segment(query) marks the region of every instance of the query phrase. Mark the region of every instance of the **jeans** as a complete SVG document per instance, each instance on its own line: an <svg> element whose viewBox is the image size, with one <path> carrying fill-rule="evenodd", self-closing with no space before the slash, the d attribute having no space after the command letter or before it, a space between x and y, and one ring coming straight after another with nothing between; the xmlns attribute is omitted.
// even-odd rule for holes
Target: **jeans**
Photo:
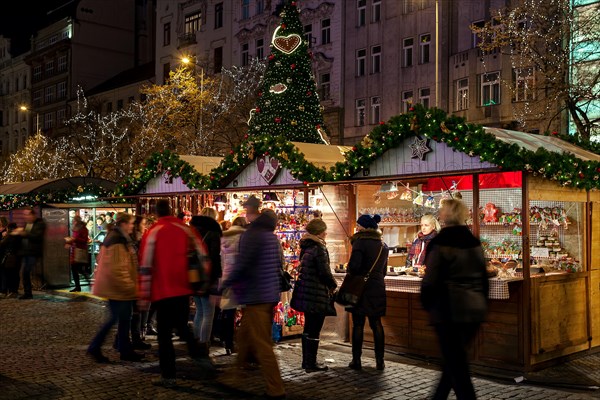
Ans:
<svg viewBox="0 0 600 400"><path fill-rule="evenodd" d="M121 300L110 300L109 298L108 303L110 313L108 318L104 324L93 339L88 348L88 352L96 352L100 351L101 347L104 342L106 337L113 326L118 322L117 334L119 351L122 355L128 354L132 351L131 344L129 337L131 318L134 302L133 300L119 301Z"/></svg>
<svg viewBox="0 0 600 400"><path fill-rule="evenodd" d="M265 381L267 395L274 396L279 396L285 394L285 388L281 377L277 359L273 350L272 330L273 318L273 308L276 304L270 304L257 304L247 305L244 309L240 328L238 334L238 362L242 367L249 355L253 355L260 365L262 374Z"/></svg>
<svg viewBox="0 0 600 400"><path fill-rule="evenodd" d="M34 256L24 256L22 263L22 279L24 291L24 295L32 295L32 274L35 268L38 258Z"/></svg>
<svg viewBox="0 0 600 400"><path fill-rule="evenodd" d="M210 343L215 311L215 305L211 303L209 296L193 296L196 307L196 312L194 318L194 335L200 343Z"/></svg>
<svg viewBox="0 0 600 400"><path fill-rule="evenodd" d="M159 364L161 371L161 376L166 379L172 379L176 378L176 356L172 340L172 335L173 329L177 329L180 338L187 342L188 350L189 355L193 358L198 357L199 350L196 342L188 327L189 309L189 296L180 296L176 297L166 298L152 303L156 310L156 315L159 351Z"/></svg>

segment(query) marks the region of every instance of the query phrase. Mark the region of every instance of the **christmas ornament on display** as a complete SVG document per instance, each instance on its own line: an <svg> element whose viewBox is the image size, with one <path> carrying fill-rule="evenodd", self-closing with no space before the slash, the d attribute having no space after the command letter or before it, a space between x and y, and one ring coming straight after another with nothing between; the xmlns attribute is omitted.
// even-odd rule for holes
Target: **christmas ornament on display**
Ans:
<svg viewBox="0 0 600 400"><path fill-rule="evenodd" d="M414 141L409 145L411 152L411 158L419 158L420 160L424 160L425 154L432 151L432 149L428 147L428 139L420 139L419 137L415 137Z"/></svg>
<svg viewBox="0 0 600 400"><path fill-rule="evenodd" d="M300 20L299 9L288 0L286 0L280 13L281 23L274 31L271 43L271 54L267 58L268 62L259 91L263 93L257 100L255 108L260 110L249 121L249 132L253 135L281 136L290 141L327 144L328 140L320 107L316 83L313 77L312 68L307 45L303 40L304 27Z"/></svg>

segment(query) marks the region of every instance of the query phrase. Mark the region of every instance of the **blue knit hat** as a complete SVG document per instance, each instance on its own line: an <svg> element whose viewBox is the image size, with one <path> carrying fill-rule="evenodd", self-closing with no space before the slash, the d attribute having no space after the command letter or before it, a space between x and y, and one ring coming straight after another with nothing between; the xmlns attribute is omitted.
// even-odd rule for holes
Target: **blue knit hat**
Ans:
<svg viewBox="0 0 600 400"><path fill-rule="evenodd" d="M364 228L371 229L378 229L378 224L381 220L381 217L377 214L372 217L370 215L364 214L359 217L356 223Z"/></svg>

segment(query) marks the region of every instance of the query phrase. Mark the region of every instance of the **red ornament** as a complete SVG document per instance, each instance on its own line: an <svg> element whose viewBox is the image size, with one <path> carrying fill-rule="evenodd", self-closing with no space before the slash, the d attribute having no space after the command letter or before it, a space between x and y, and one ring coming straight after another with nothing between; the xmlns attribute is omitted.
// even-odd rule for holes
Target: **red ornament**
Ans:
<svg viewBox="0 0 600 400"><path fill-rule="evenodd" d="M410 106L409 111L413 112L411 111L414 111L414 107L411 107Z"/></svg>
<svg viewBox="0 0 600 400"><path fill-rule="evenodd" d="M269 54L268 58L269 60L273 60L275 57L275 55L273 54Z"/></svg>
<svg viewBox="0 0 600 400"><path fill-rule="evenodd" d="M316 126L317 129L320 129L321 127L320 123L319 125L318 123Z"/></svg>
<svg viewBox="0 0 600 400"><path fill-rule="evenodd" d="M125 183L123 186L126 188L127 186L128 188L128 184Z"/></svg>
<svg viewBox="0 0 600 400"><path fill-rule="evenodd" d="M458 141L459 139L459 137L454 137L454 141Z"/></svg>
<svg viewBox="0 0 600 400"><path fill-rule="evenodd" d="M259 93L258 91L258 96L261 97L262 97L262 93L263 94L261 90Z"/></svg>
<svg viewBox="0 0 600 400"><path fill-rule="evenodd" d="M296 2L294 1L292 1L291 4L292 6L296 6Z"/></svg>
<svg viewBox="0 0 600 400"><path fill-rule="evenodd" d="M307 96L311 96L312 94L312 92L311 91L307 91Z"/></svg>
<svg viewBox="0 0 600 400"><path fill-rule="evenodd" d="M295 63L292 63L290 66L292 70L295 69L296 65Z"/></svg>
<svg viewBox="0 0 600 400"><path fill-rule="evenodd" d="M260 113L261 111L260 107L256 107L255 110L257 113Z"/></svg>
<svg viewBox="0 0 600 400"><path fill-rule="evenodd" d="M352 151L356 151L359 149L355 146L353 146L352 149Z"/></svg>
<svg viewBox="0 0 600 400"><path fill-rule="evenodd" d="M306 186L308 186L309 182L307 181L303 181L303 184Z"/></svg>
<svg viewBox="0 0 600 400"><path fill-rule="evenodd" d="M379 125L383 125L386 123L384 121L380 121L379 124Z"/></svg>
<svg viewBox="0 0 600 400"><path fill-rule="evenodd" d="M281 118L279 117L275 117L274 120L276 123L280 123L281 122Z"/></svg>
<svg viewBox="0 0 600 400"><path fill-rule="evenodd" d="M249 135L247 134L245 134L244 137L244 139L248 139Z"/></svg>
<svg viewBox="0 0 600 400"><path fill-rule="evenodd" d="M216 178L214 176L210 176L210 180L214 180Z"/></svg>
<svg viewBox="0 0 600 400"><path fill-rule="evenodd" d="M233 155L234 153L234 151L232 150L230 150L230 155Z"/></svg>
<svg viewBox="0 0 600 400"><path fill-rule="evenodd" d="M283 22L281 25L281 29L286 29L286 26Z"/></svg>
<svg viewBox="0 0 600 400"><path fill-rule="evenodd" d="M313 56L313 52L309 52L308 54L310 59L311 58L312 60Z"/></svg>
<svg viewBox="0 0 600 400"><path fill-rule="evenodd" d="M584 174L581 172L580 171L579 176L580 178L584 178Z"/></svg>
<svg viewBox="0 0 600 400"><path fill-rule="evenodd" d="M552 134L553 135L555 136L559 134L558 133L557 131L553 131Z"/></svg>
<svg viewBox="0 0 600 400"><path fill-rule="evenodd" d="M264 154L265 156L269 156L269 152L267 151L265 151Z"/></svg>

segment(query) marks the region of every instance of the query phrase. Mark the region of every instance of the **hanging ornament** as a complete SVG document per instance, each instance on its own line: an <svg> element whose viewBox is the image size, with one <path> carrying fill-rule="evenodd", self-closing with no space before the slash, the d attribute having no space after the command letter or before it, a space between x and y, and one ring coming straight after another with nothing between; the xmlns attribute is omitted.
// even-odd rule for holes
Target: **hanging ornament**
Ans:
<svg viewBox="0 0 600 400"><path fill-rule="evenodd" d="M290 66L290 67L293 71L296 67L296 64L294 63L293 62Z"/></svg>
<svg viewBox="0 0 600 400"><path fill-rule="evenodd" d="M423 206L424 202L424 194L421 190L415 198L414 197L413 204L420 206Z"/></svg>
<svg viewBox="0 0 600 400"><path fill-rule="evenodd" d="M275 31L273 36L274 38L272 42L275 48L286 54L291 54L300 46L302 39L298 34L293 34L286 36L276 36L280 28L279 26Z"/></svg>
<svg viewBox="0 0 600 400"><path fill-rule="evenodd" d="M298 108L300 111L304 111L305 109L304 104L303 106L302 104L298 106Z"/></svg>
<svg viewBox="0 0 600 400"><path fill-rule="evenodd" d="M430 194L427 198L424 203L424 206L428 208L435 208L435 202L434 197L432 193L430 193Z"/></svg>
<svg viewBox="0 0 600 400"><path fill-rule="evenodd" d="M413 201L412 192L410 189L410 184L407 184L406 188L403 192L400 197L401 200L409 201Z"/></svg>
<svg viewBox="0 0 600 400"><path fill-rule="evenodd" d="M256 107L255 109L256 113L260 113L261 111L260 107Z"/></svg>
<svg viewBox="0 0 600 400"><path fill-rule="evenodd" d="M265 103L266 106L268 106L272 103L271 102L270 100L266 100Z"/></svg>
<svg viewBox="0 0 600 400"><path fill-rule="evenodd" d="M325 109L326 108L322 105L320 105L319 108L322 113Z"/></svg>
<svg viewBox="0 0 600 400"><path fill-rule="evenodd" d="M272 85L269 89L269 90L271 93L280 94L286 91L287 90L287 86L285 84L281 83L276 83L278 84Z"/></svg>
<svg viewBox="0 0 600 400"><path fill-rule="evenodd" d="M414 114L411 118L411 123L410 130L413 131L417 131L419 127L418 124L417 116L415 115Z"/></svg>
<svg viewBox="0 0 600 400"><path fill-rule="evenodd" d="M297 121L295 120L293 120L290 122L292 126L296 126L297 125Z"/></svg>
<svg viewBox="0 0 600 400"><path fill-rule="evenodd" d="M279 67L281 66L281 62L280 61L276 61L275 64L278 68Z"/></svg>
<svg viewBox="0 0 600 400"><path fill-rule="evenodd" d="M291 77L290 77L286 79L286 82L291 84L293 80L292 79Z"/></svg>
<svg viewBox="0 0 600 400"><path fill-rule="evenodd" d="M275 117L274 119L275 123L279 123L281 122L281 118L279 117Z"/></svg>
<svg viewBox="0 0 600 400"><path fill-rule="evenodd" d="M441 128L442 132L447 134L451 132L447 127L446 128L445 122L444 120L440 125L440 130Z"/></svg>
<svg viewBox="0 0 600 400"><path fill-rule="evenodd" d="M272 54L269 54L268 58L269 60L273 60L275 57L275 55L271 53Z"/></svg>
<svg viewBox="0 0 600 400"><path fill-rule="evenodd" d="M311 91L307 91L306 95L307 93L307 96L311 97L309 96L312 96L312 92Z"/></svg>

